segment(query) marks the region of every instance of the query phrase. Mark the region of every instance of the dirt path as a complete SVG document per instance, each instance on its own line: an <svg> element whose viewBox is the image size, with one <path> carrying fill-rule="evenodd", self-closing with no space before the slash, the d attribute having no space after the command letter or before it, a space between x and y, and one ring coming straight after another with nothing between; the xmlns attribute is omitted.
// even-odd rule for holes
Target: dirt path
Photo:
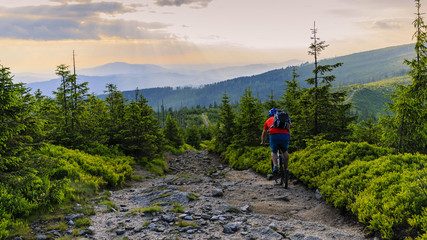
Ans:
<svg viewBox="0 0 427 240"><path fill-rule="evenodd" d="M202 113L202 117L204 121L205 126L207 127L208 125L208 121L206 116L205 113Z"/></svg>
<svg viewBox="0 0 427 240"><path fill-rule="evenodd" d="M342 215L338 210L331 207L322 200L316 198L314 191L308 189L296 180L291 180L289 190L279 186L274 186L273 182L251 170L239 171L233 170L222 164L216 156L208 154L207 151L188 151L184 154L179 156L168 156L167 161L171 171L165 178L151 178L137 182L133 182L131 188L114 192L111 199L118 206L111 211L105 211L105 206L98 206L97 214L91 218L95 239L114 239L118 238L139 239L281 239L304 240L337 239L367 239L362 231L362 226L349 216ZM161 211L153 214L137 212L134 210L156 205L161 206ZM172 208L177 205L184 207L181 212L177 212ZM197 199L190 199L189 195L197 196Z"/></svg>
<svg viewBox="0 0 427 240"><path fill-rule="evenodd" d="M356 88L355 90L353 90L351 94L347 97L348 98L343 101L346 102L350 100L353 96L357 90Z"/></svg>

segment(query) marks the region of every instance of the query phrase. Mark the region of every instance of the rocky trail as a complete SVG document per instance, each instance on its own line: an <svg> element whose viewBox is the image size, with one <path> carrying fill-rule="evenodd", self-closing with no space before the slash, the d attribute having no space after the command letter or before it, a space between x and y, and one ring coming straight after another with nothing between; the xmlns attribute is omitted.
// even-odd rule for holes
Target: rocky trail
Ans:
<svg viewBox="0 0 427 240"><path fill-rule="evenodd" d="M275 185L273 180L268 180L263 176L251 170L240 171L234 170L221 163L218 157L205 151L187 151L182 155L177 156L169 155L166 158L170 171L166 176L159 178L149 178L131 182L128 188L110 192L109 201L91 201L91 214L78 213L79 205L75 206L76 212L65 216L66 226L61 232L50 226L58 223L41 220L32 226L34 236L39 240L60 238L61 239L158 239L162 240L193 239L259 239L324 240L328 239L349 240L371 239L363 233L363 227L353 218L328 205L320 196L296 180L291 178L288 189ZM82 228L77 227L78 220L90 217L90 225ZM136 175L147 176L146 172L135 170Z"/></svg>
<svg viewBox="0 0 427 240"><path fill-rule="evenodd" d="M206 151L187 151L181 156L168 156L167 161L171 171L164 178L152 178L132 183L132 187L114 192L110 198L116 205L116 209L110 209L106 210L106 206L96 206L97 215L92 216L92 230L90 238L99 239L280 239L305 240L334 239L367 239L362 230L362 226L348 216L344 216L337 210L328 205L313 192L295 180L291 180L289 189L285 189L281 186L276 186L264 177L251 170L241 171L233 170L222 164L216 156L210 154Z"/></svg>

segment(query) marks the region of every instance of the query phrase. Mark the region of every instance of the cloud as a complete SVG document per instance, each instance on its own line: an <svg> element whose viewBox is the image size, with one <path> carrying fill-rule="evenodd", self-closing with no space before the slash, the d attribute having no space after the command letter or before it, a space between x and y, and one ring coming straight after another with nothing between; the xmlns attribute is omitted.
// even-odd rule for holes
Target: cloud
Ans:
<svg viewBox="0 0 427 240"><path fill-rule="evenodd" d="M408 25L407 24L406 20L405 22L400 19L387 19L383 20L375 21L372 26L374 27L372 28L388 30L400 29L404 27L404 25Z"/></svg>
<svg viewBox="0 0 427 240"><path fill-rule="evenodd" d="M109 19L101 17L103 14L111 16L122 14L135 12L137 6L125 6L124 4L116 2L105 2L93 3L89 0L52 0L62 4L56 6L48 5L19 7L15 8L2 8L0 16L0 38L43 40L52 40L75 39L83 40L92 39L99 39L103 37L114 37L126 39L150 39L157 38L161 39L170 38L169 34L161 31L169 25L158 22L127 21L120 19ZM67 3L73 2L73 4Z"/></svg>
<svg viewBox="0 0 427 240"><path fill-rule="evenodd" d="M89 3L92 1L90 0L49 0L52 2L57 2L62 4L73 3L71 2L85 3Z"/></svg>
<svg viewBox="0 0 427 240"><path fill-rule="evenodd" d="M67 3L57 6L44 5L36 6L29 6L6 9L6 13L24 17L38 17L49 18L53 17L64 18L82 18L98 16L102 13L109 15L123 14L128 13L136 12L137 10L131 7L127 7L121 3L115 2L105 2L93 3L85 1L84 3L72 4L67 4ZM61 0L55 0L57 1L66 2Z"/></svg>
<svg viewBox="0 0 427 240"><path fill-rule="evenodd" d="M410 27L411 25L411 19L407 18L395 18L391 19L382 19L366 21L358 22L358 25L365 29L371 29L375 31L379 31L383 30L385 31L396 30L407 29L409 25Z"/></svg>
<svg viewBox="0 0 427 240"><path fill-rule="evenodd" d="M156 5L161 6L175 6L179 7L183 5L190 5L195 4L196 6L196 8L202 8L207 7L210 2L212 2L212 0L156 0L155 3Z"/></svg>
<svg viewBox="0 0 427 240"><path fill-rule="evenodd" d="M32 20L17 18L8 18L4 19L0 18L0 37L7 38L23 39L42 40L59 40L70 39L77 40L100 39L103 37L114 37L126 39L163 39L168 37L168 34L153 30L164 28L166 25L159 23L146 23L134 21L114 20L110 20L103 22L99 22L92 20L78 22L80 21L65 19L46 19Z"/></svg>

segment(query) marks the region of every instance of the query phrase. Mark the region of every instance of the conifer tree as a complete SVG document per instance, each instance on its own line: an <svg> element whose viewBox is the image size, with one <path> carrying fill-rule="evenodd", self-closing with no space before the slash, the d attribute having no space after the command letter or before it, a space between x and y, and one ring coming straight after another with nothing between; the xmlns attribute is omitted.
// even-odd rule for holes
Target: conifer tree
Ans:
<svg viewBox="0 0 427 240"><path fill-rule="evenodd" d="M216 144L219 152L224 152L229 145L231 145L235 131L235 116L234 114L231 106L229 97L227 93L224 93L222 97L222 103L220 106L220 116L218 124L218 130L216 136Z"/></svg>
<svg viewBox="0 0 427 240"><path fill-rule="evenodd" d="M245 92L241 98L239 106L239 113L236 119L236 124L235 135L233 141L237 146L259 146L260 137L262 130L263 124L265 119L263 113L263 108L258 99L252 96L252 90L248 87Z"/></svg>
<svg viewBox="0 0 427 240"><path fill-rule="evenodd" d="M304 139L300 136L307 136L301 133L305 131L307 124L302 124L301 119L301 113L303 110L300 103L302 94L303 94L303 90L300 85L296 80L299 76L296 72L295 66L292 71L292 80L285 80L285 86L284 92L280 100L281 104L291 117L292 122L291 131L291 138L292 143L289 147L290 151L304 147Z"/></svg>
<svg viewBox="0 0 427 240"><path fill-rule="evenodd" d="M174 118L173 119L169 113L166 118L165 125L165 127L163 131L164 136L168 143L169 144L173 146L174 148L178 148L184 145L184 141L183 137L182 132L177 122Z"/></svg>
<svg viewBox="0 0 427 240"><path fill-rule="evenodd" d="M87 102L85 100L84 110L81 115L81 121L82 123L80 132L81 134L81 138L80 145L77 145L77 148L91 154L104 155L113 155L115 148L108 146L109 135L108 134L108 124L107 126L108 118L108 112L106 102L98 98L93 94L88 96Z"/></svg>
<svg viewBox="0 0 427 240"><path fill-rule="evenodd" d="M105 101L108 109L108 119L106 124L106 128L107 134L109 138L108 142L111 147L115 145L120 144L120 138L119 133L122 128L124 124L125 107L127 102L122 93L118 90L116 85L112 84L107 84L107 90L103 91L107 94Z"/></svg>
<svg viewBox="0 0 427 240"><path fill-rule="evenodd" d="M185 128L185 142L195 148L198 149L200 148L201 138L200 132L197 126L189 126Z"/></svg>
<svg viewBox="0 0 427 240"><path fill-rule="evenodd" d="M61 77L61 83L57 90L53 92L56 96L56 100L60 113L57 117L56 122L58 131L55 135L56 141L62 145L70 147L74 147L79 144L80 133L82 124L80 119L84 110L84 102L87 96L89 89L86 82L78 84L76 74L70 74L69 67L63 64L57 66L56 74Z"/></svg>
<svg viewBox="0 0 427 240"><path fill-rule="evenodd" d="M318 58L320 54L328 45L317 37L317 29L315 25L312 30L313 36L313 42L310 47L309 55L313 55L315 60L315 67L313 71L314 77L307 79L306 82L313 87L304 90L302 94L299 102L301 114L297 115L300 117L298 122L294 121L294 123L299 124L301 132L299 132L301 139L307 139L319 135L333 141L345 139L350 133L347 126L356 118L349 116L349 111L351 104L344 104L346 92L339 92L331 93L330 90L335 79L335 75L326 75L331 72L336 68L340 67L343 63L338 63L331 65L319 65Z"/></svg>
<svg viewBox="0 0 427 240"><path fill-rule="evenodd" d="M382 142L389 146L396 148L400 152L418 152L427 153L426 147L427 145L427 109L426 105L427 99L427 95L426 91L427 87L427 30L420 9L421 5L419 0L415 0L415 4L417 9L416 18L413 22L414 27L416 30L413 36L416 40L414 49L416 54L415 58L410 61L406 60L404 61L410 68L409 74L412 80L411 84L407 86L403 85L396 86L396 90L391 96L392 102L389 106L389 110L395 113L395 116L385 117L381 118L380 121L384 127L383 132Z"/></svg>
<svg viewBox="0 0 427 240"><path fill-rule="evenodd" d="M300 76L296 73L296 69L297 68L293 67L292 72L292 78L289 82L289 80L285 80L285 84L286 86L284 90L284 92L280 100L286 111L287 111L293 116L297 116L300 109L298 105L298 102L300 98L302 93L302 89L299 83L295 80Z"/></svg>
<svg viewBox="0 0 427 240"><path fill-rule="evenodd" d="M28 121L30 117L32 98L27 88L22 84L14 84L9 68L0 65L0 147L0 176L4 172L12 171L19 168L22 160L17 156L25 150L25 145L31 142L32 139L23 134L26 130L28 126Z"/></svg>
<svg viewBox="0 0 427 240"><path fill-rule="evenodd" d="M276 99L275 101L275 95L274 97L273 89L272 89L267 101L264 103L265 107L265 108L267 111L273 108L280 108L279 103ZM282 108L281 110L283 110Z"/></svg>
<svg viewBox="0 0 427 240"><path fill-rule="evenodd" d="M157 119L153 117L154 112L148 104L147 99L142 94L138 94L138 97L127 105L124 112L122 126L119 133L120 146L124 153L135 157L138 162L145 163L149 160L156 158L162 157L163 151L163 139L160 132L160 128Z"/></svg>
<svg viewBox="0 0 427 240"><path fill-rule="evenodd" d="M325 93L324 89L320 89L320 84L324 84L325 87L329 89L331 86L331 82L334 81L335 77L334 75L325 75L325 74L342 65L342 63L337 63L333 65L318 65L318 58L323 50L330 46L324 42L326 41L318 41L320 40L317 36L317 29L314 22L314 27L312 31L313 36L310 38L314 40L309 47L310 49L308 53L314 57L314 65L315 67L313 71L314 77L306 80L309 85L314 85L314 87L310 90L314 98L313 103L314 110L313 115L314 120L313 133L314 135L318 135L320 133L319 114L319 107L321 107L321 101L322 96L319 96L323 93ZM326 91L327 94L330 91Z"/></svg>

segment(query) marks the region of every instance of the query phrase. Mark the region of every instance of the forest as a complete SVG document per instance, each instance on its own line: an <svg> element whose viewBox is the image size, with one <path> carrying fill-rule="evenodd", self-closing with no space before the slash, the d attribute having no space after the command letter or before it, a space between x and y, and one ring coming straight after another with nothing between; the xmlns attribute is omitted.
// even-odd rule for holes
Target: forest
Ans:
<svg viewBox="0 0 427 240"><path fill-rule="evenodd" d="M290 153L290 172L310 188L318 189L327 202L356 216L366 227L367 233L386 239L427 239L427 173L424 167L427 162L427 70L427 32L420 11L418 0L416 6L414 57L402 63L402 69L409 68L408 76L392 87L386 87L389 98L384 102L388 113L356 121L363 109L352 110L352 103L346 99L358 85L347 88L332 88L337 76L333 74L342 67L342 62L316 62L328 45L316 37L317 29L313 29L313 42L309 47L309 53L315 60L311 74L300 85L298 67L293 67L280 88L284 91L279 95L271 91L269 95L262 97L252 91L258 86L244 87L237 101L232 100L227 92L222 92L221 102L211 101L209 107L202 104L174 109L163 104L154 109L141 91L133 91L133 97L126 97L112 83L106 86L105 95L101 98L90 94L86 83L78 83L76 74L71 72L69 66L58 65L55 72L62 81L52 97L43 96L38 90L33 95L24 84L13 82L13 75L8 67L0 65L0 180L0 239L11 239L16 236L29 237L29 224L40 214L52 214L76 203L84 203L107 190L120 189L134 178L133 169L137 166L160 176L168 170L163 153L181 154L186 150L206 149L219 155L224 162L236 169L252 169L265 175L271 172L269 149L260 145L263 124L268 116L268 110L274 107L287 111L292 118ZM89 215L91 208L83 208ZM202 95L208 98L209 92Z"/></svg>

